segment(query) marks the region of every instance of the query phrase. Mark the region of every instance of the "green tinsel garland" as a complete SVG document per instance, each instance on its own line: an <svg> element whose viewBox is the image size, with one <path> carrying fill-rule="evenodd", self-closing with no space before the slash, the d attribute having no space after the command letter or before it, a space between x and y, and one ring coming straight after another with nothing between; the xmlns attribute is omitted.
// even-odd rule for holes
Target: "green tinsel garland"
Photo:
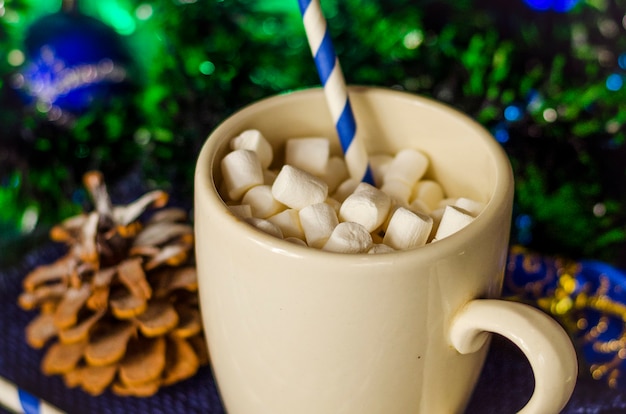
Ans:
<svg viewBox="0 0 626 414"><path fill-rule="evenodd" d="M516 175L516 204L512 240L547 253L561 253L575 258L592 257L623 266L619 258L626 239L624 207L626 190L623 164L626 114L626 88L608 82L624 80L626 64L626 32L622 20L625 0L581 1L568 13L532 10L523 0L512 2L486 1L335 0L322 2L348 83L400 88L436 98L466 112L490 129L509 153ZM99 106L75 117L72 126L55 124L23 101L12 87L12 76L22 69L0 61L3 138L0 142L0 227L4 242L27 228L28 210L37 217L37 228L43 228L77 210L83 199L75 190L85 170L98 167L114 182L136 165L152 183L189 199L196 151L214 126L238 107L265 96L318 83L295 2L273 1L186 2L134 0L112 4L127 11L135 26L133 33L121 35L137 59L136 93L114 96L104 109ZM40 12L32 1L16 0L4 6L7 12L0 20L0 34L15 51L22 47L23 35ZM81 11L109 24L112 20L96 0L81 1ZM6 16L20 16L19 22Z"/></svg>

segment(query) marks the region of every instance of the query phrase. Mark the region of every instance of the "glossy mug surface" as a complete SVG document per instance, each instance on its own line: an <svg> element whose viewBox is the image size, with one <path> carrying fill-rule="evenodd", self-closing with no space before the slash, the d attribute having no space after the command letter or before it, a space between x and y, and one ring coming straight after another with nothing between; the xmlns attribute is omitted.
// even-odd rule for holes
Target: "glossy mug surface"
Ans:
<svg viewBox="0 0 626 414"><path fill-rule="evenodd" d="M383 254L337 254L295 245L260 232L232 215L216 191L221 181L220 160L229 149L228 140L249 128L259 129L280 155L288 138L311 136L336 137L322 89L309 89L271 97L246 107L226 119L208 138L198 158L195 179L195 213L196 253L202 314L214 373L223 402L229 413L315 413L403 413L458 413L464 410L481 370L488 347L490 332L497 332L514 341L529 358L535 377L536 390L523 411L528 413L555 414L565 405L574 387L577 371L576 358L570 339L554 320L529 306L499 300L508 247L514 184L509 159L490 134L470 118L440 103L407 93L382 88L351 87L349 92L359 131L369 153L394 153L409 146L427 153L431 163L426 176L441 183L448 197L468 197L486 203L485 209L471 224L447 238L415 249Z"/></svg>

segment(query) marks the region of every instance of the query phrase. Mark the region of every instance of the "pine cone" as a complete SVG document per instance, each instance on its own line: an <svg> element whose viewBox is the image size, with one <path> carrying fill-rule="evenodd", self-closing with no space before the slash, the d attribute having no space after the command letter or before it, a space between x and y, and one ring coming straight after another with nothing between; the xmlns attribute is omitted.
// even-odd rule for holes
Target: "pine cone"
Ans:
<svg viewBox="0 0 626 414"><path fill-rule="evenodd" d="M195 374L200 366L209 362L203 334L198 305L196 271L193 265L193 228L185 222L187 215L182 209L164 207L169 199L164 191L151 191L129 205L112 206L102 175L98 172L90 172L84 175L84 183L94 201L95 211L71 217L51 229L50 238L69 245L68 253L54 263L38 267L25 277L18 303L25 310L39 309L40 314L26 327L26 340L33 348L41 348L52 342L42 360L41 369L47 375L63 375L68 387L80 386L88 393L98 395L109 387L115 394L129 396L150 396L163 387L190 377ZM148 207L159 208L148 220L139 220Z"/></svg>

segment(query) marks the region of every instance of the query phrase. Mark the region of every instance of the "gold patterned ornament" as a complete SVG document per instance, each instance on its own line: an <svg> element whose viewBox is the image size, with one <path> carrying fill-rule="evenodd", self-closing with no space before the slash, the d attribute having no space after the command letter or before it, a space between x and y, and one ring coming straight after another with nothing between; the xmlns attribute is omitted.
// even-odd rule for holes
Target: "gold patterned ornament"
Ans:
<svg viewBox="0 0 626 414"><path fill-rule="evenodd" d="M116 394L126 396L151 396L160 388L193 376L201 366L209 362L203 334L198 304L196 271L193 262L193 228L186 223L187 215L182 209L167 207L168 194L158 190L147 193L128 205L112 206L101 172L88 172L84 177L84 183L94 202L95 211L70 217L51 229L50 239L68 244L68 252L54 263L41 266L26 275L18 302L24 310L39 310L38 314L26 328L26 340L33 349L47 347L40 369L47 375L62 375L68 387L79 387L93 395L102 394L108 387ZM141 220L148 209L157 209L148 219Z"/></svg>
<svg viewBox="0 0 626 414"><path fill-rule="evenodd" d="M576 261L557 256L544 256L527 250L519 246L513 246L510 252L505 281L504 294L507 299L525 302L537 306L557 319L570 334L577 349L581 366L581 374L587 373L593 379L606 382L611 388L626 390L626 273L606 263L592 260Z"/></svg>

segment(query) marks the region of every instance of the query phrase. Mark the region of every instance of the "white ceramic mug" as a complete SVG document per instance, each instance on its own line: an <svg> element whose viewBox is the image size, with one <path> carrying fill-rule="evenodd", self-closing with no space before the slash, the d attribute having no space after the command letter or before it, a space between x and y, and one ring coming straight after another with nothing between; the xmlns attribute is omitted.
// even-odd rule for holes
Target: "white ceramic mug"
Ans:
<svg viewBox="0 0 626 414"><path fill-rule="evenodd" d="M482 213L467 227L443 240L411 250L382 254L335 254L292 244L258 231L231 214L219 195L220 160L229 149L228 140L247 129L258 128L280 153L286 138L309 136L336 137L322 90L317 88L277 96L252 104L229 117L210 135L199 156L195 176L195 212L196 254L203 321L218 389L229 414L421 413L442 414L462 412L469 400L486 355L490 332L496 332L515 342L529 359L535 378L535 390L523 413L555 414L567 403L576 381L577 363L572 344L563 329L547 315L526 305L499 300L508 247L514 183L508 157L490 134L468 117L440 103L404 92L378 88L350 87L350 98L359 128L358 139L363 139L370 153L393 153L410 146L424 151L432 162L427 174L441 184L449 197L464 196L487 203Z"/></svg>

